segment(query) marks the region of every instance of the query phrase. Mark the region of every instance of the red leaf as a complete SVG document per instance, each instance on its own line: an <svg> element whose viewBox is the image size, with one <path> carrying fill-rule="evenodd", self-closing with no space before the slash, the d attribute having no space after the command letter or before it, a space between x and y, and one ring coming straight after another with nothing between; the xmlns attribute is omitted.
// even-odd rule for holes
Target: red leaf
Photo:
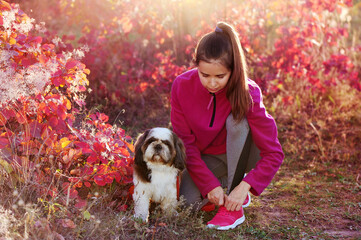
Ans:
<svg viewBox="0 0 361 240"><path fill-rule="evenodd" d="M158 226L162 227L166 227L168 225L166 223L162 222L161 222L157 224L159 225Z"/></svg>
<svg viewBox="0 0 361 240"><path fill-rule="evenodd" d="M94 164L98 162L99 160L98 156L97 155L93 153L94 154L92 154L87 158L87 162L90 164Z"/></svg>
<svg viewBox="0 0 361 240"><path fill-rule="evenodd" d="M59 70L55 72L52 74L52 77L58 77L62 75L62 70Z"/></svg>
<svg viewBox="0 0 361 240"><path fill-rule="evenodd" d="M119 172L114 172L114 176L116 181L119 183L121 180L121 176Z"/></svg>
<svg viewBox="0 0 361 240"><path fill-rule="evenodd" d="M133 195L134 191L134 185L132 185L129 189L128 191L129 195Z"/></svg>
<svg viewBox="0 0 361 240"><path fill-rule="evenodd" d="M112 183L114 179L114 175L112 174L108 174L104 176L104 180L107 184L111 184Z"/></svg>
<svg viewBox="0 0 361 240"><path fill-rule="evenodd" d="M96 142L93 144L93 146L95 151L100 152L104 151L105 149L104 145L100 143Z"/></svg>
<svg viewBox="0 0 361 240"><path fill-rule="evenodd" d="M66 69L68 70L73 68L78 65L78 61L72 60L71 60L67 62L65 66Z"/></svg>
<svg viewBox="0 0 361 240"><path fill-rule="evenodd" d="M34 42L40 44L42 43L42 37L38 36L30 38L30 42Z"/></svg>
<svg viewBox="0 0 361 240"><path fill-rule="evenodd" d="M93 174L94 170L94 168L92 167L86 167L88 166L84 167L82 171L84 172L81 172L85 175L89 175L89 176Z"/></svg>
<svg viewBox="0 0 361 240"><path fill-rule="evenodd" d="M130 155L127 149L123 148L121 148L119 149L121 154L125 157L128 157Z"/></svg>
<svg viewBox="0 0 361 240"><path fill-rule="evenodd" d="M61 222L62 226L66 228L75 228L76 226L74 222L72 220L68 219L62 219Z"/></svg>
<svg viewBox="0 0 361 240"><path fill-rule="evenodd" d="M8 147L9 142L8 138L6 138L0 137L0 149L2 149L6 147L7 145Z"/></svg>
<svg viewBox="0 0 361 240"><path fill-rule="evenodd" d="M69 196L72 200L73 199L78 197L78 191L72 188L70 190Z"/></svg>
<svg viewBox="0 0 361 240"><path fill-rule="evenodd" d="M55 46L52 44L44 44L43 46L42 44L42 49L45 51L49 51L53 50Z"/></svg>
<svg viewBox="0 0 361 240"><path fill-rule="evenodd" d="M109 118L106 114L101 113L97 113L97 115L98 119L105 123L106 122L110 119Z"/></svg>
<svg viewBox="0 0 361 240"><path fill-rule="evenodd" d="M116 168L125 167L126 165L126 163L122 160L124 159L122 159L115 161L116 162L112 165Z"/></svg>
<svg viewBox="0 0 361 240"><path fill-rule="evenodd" d="M105 186L106 184L106 183L103 176L97 175L94 177L94 181L97 185L101 186Z"/></svg>
<svg viewBox="0 0 361 240"><path fill-rule="evenodd" d="M15 117L16 115L15 111L11 109L3 109L1 112L1 113L3 116L4 117L8 120L12 117Z"/></svg>
<svg viewBox="0 0 361 240"><path fill-rule="evenodd" d="M117 208L119 211L124 212L127 210L128 206L129 205L124 204L123 205L119 205Z"/></svg>
<svg viewBox="0 0 361 240"><path fill-rule="evenodd" d="M76 142L75 141L75 146L80 149L81 149L82 153L85 154L90 154L94 152L90 149L90 148L88 144L84 142L78 142L80 141Z"/></svg>
<svg viewBox="0 0 361 240"><path fill-rule="evenodd" d="M17 121L21 124L23 124L27 122L26 116L22 113L18 112L16 114Z"/></svg>
<svg viewBox="0 0 361 240"><path fill-rule="evenodd" d="M292 104L293 104L293 96L286 96L282 98L282 102L287 105Z"/></svg>
<svg viewBox="0 0 361 240"><path fill-rule="evenodd" d="M83 208L87 206L87 200L84 200L79 198L78 197L77 202L74 206L79 209Z"/></svg>
<svg viewBox="0 0 361 240"><path fill-rule="evenodd" d="M97 118L95 114L92 114L88 116L93 120L96 120Z"/></svg>
<svg viewBox="0 0 361 240"><path fill-rule="evenodd" d="M67 116L66 109L64 106L60 105L57 107L57 115L63 120L65 120Z"/></svg>
<svg viewBox="0 0 361 240"><path fill-rule="evenodd" d="M4 126L6 124L7 120L6 119L0 111L0 126Z"/></svg>
<svg viewBox="0 0 361 240"><path fill-rule="evenodd" d="M34 57L30 56L26 58L24 58L22 59L21 64L25 67L31 66L32 65L36 63L37 63L37 61Z"/></svg>
<svg viewBox="0 0 361 240"><path fill-rule="evenodd" d="M88 182L84 182L84 185L89 188L91 187L91 184Z"/></svg>
<svg viewBox="0 0 361 240"><path fill-rule="evenodd" d="M30 130L30 134L34 137L36 138L40 138L41 137L42 125L43 124L41 124L36 121L31 121L33 122L29 123Z"/></svg>
<svg viewBox="0 0 361 240"><path fill-rule="evenodd" d="M10 4L5 1L0 1L0 10L3 11L7 11L11 10L11 8Z"/></svg>
<svg viewBox="0 0 361 240"><path fill-rule="evenodd" d="M69 177L69 181L73 183L79 182L78 181L79 179L75 177Z"/></svg>
<svg viewBox="0 0 361 240"><path fill-rule="evenodd" d="M50 59L48 57L44 55L40 55L39 58L39 62L43 64L44 64Z"/></svg>
<svg viewBox="0 0 361 240"><path fill-rule="evenodd" d="M82 92L86 91L87 88L85 86L81 85L82 86L78 86L78 90Z"/></svg>
<svg viewBox="0 0 361 240"><path fill-rule="evenodd" d="M56 129L56 128L58 124L58 119L55 117L51 117L49 121L49 125L54 129Z"/></svg>

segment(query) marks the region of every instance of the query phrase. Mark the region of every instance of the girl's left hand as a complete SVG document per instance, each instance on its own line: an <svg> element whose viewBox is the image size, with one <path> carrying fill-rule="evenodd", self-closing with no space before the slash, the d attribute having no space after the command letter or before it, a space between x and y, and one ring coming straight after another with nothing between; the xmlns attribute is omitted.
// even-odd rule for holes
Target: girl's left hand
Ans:
<svg viewBox="0 0 361 240"><path fill-rule="evenodd" d="M225 195L225 202L224 206L226 207L228 211L239 211L241 208L244 202L251 187L247 182L242 181L239 185L234 188L229 195L230 196Z"/></svg>

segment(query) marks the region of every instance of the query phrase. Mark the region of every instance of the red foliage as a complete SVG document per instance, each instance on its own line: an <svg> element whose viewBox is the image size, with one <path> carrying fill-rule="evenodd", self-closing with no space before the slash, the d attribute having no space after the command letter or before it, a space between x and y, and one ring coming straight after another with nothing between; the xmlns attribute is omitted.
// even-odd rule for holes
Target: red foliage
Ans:
<svg viewBox="0 0 361 240"><path fill-rule="evenodd" d="M59 16L68 16L57 19L60 22L64 22L69 25L77 25L76 29L82 29L81 37L77 39L73 36L64 35L63 40L78 44L86 44L89 48L83 61L92 72L89 77L91 87L94 91L87 100L90 105L103 104L112 122L118 113L112 110L143 104L145 98L149 103L155 94L169 96L171 84L175 77L188 68L196 42L203 33L213 30L215 22L224 18L235 26L238 31L249 62L250 77L257 81L265 92L276 92L287 78L309 82L313 90L323 92L328 85L333 82L332 78L347 81L358 90L360 76L355 74L360 70L355 66L339 71L335 67L329 76L329 62L334 61L334 55L347 55L354 50L341 45L348 39L349 24L345 21L341 21L339 17L342 10L352 6L352 0L335 0L331 1L313 0L289 2L275 0L259 1L255 0L245 1L227 1L227 5L217 6L215 10L211 9L208 16L205 7L203 11L208 17L208 22L203 21L202 15L193 14L198 3L183 3L172 1L159 5L149 0L137 1L115 1L83 0L75 1L62 0L53 2L52 12L57 12ZM184 15L190 17L192 23L187 25ZM148 107L156 109L157 102ZM98 9L97 14L93 14L93 8ZM325 77L315 76L325 72ZM181 9L187 7L187 12Z"/></svg>
<svg viewBox="0 0 361 240"><path fill-rule="evenodd" d="M2 49L9 57L1 63L1 67L6 68L9 72L7 81L11 84L16 81L20 81L25 78L30 69L44 70L44 73L50 73L45 85L36 91L30 93L20 92L11 99L5 102L2 100L0 110L0 149L2 157L13 165L22 181L31 181L37 183L37 192L47 197L56 198L60 192L67 194L71 199L75 199L75 207L81 208L87 205L87 196L80 197L79 190L83 187L90 188L94 185L105 186L116 182L125 186L132 181L132 171L131 167L133 146L127 142L131 139L126 136L124 130L107 124L108 116L102 113L90 114L79 124L74 122L79 122L79 113L84 110L85 103L82 95L87 89L88 81L87 76L90 72L84 64L64 53L59 54L54 44L44 43L42 38L25 31L20 32L13 26L29 21L28 17L15 6L0 0L1 17L12 11L16 19L11 23L13 27L0 29L0 42ZM30 87L36 88L37 76L23 83ZM60 181L62 188L58 189L53 180L54 176ZM4 96L14 94L6 89L0 89ZM53 68L47 67L51 63Z"/></svg>
<svg viewBox="0 0 361 240"><path fill-rule="evenodd" d="M69 194L78 200L78 206L84 206L77 190L97 185L106 186L114 182L126 184L131 182L132 145L122 129L114 129L108 122L108 116L100 113L87 115L81 126L78 115L85 109L84 95L89 85L94 90L88 101L89 105L105 104L111 120L114 120L114 110L135 105L139 112L144 112L144 102L169 96L171 84L175 77L188 68L196 42L201 35L214 29L215 21L225 19L238 30L249 64L249 75L259 84L266 93L278 93L286 81L304 81L314 92L325 93L328 86L337 84L342 81L361 91L360 77L360 67L349 53L360 53L360 46L349 47L346 43L349 37L349 23L339 17L342 10L352 6L352 0L333 0L281 1L273 0L227 1L225 17L221 12L225 9L219 8L208 16L209 22L202 21L202 16L190 16L194 25L188 26L178 19L187 12L180 12L182 1L173 1L161 6L154 6L153 1L148 0L138 1L62 0L52 2L54 6L49 11L60 19L52 18L53 22L76 26L78 38L72 35L63 35L64 44L56 44L52 40L58 33L55 27L41 37L11 29L10 34L1 28L1 46L12 54L6 66L17 72L16 79L24 78L27 69L50 69L51 64L58 66L56 71L51 71L50 81L41 92L31 91L30 96L21 96L1 109L0 120L0 148L8 160L21 165L25 162L41 163L42 168L35 171L34 177L41 181L50 181L49 173L57 171L58 177L68 184L66 189L53 190L48 194L53 196L70 188ZM76 56L69 57L65 52L73 51L72 45L86 45L89 49L81 63ZM3 13L14 9L14 5L1 1L0 23L4 24ZM28 21L28 17L18 9L15 20L20 23ZM283 104L293 104L297 96L283 96ZM163 103L156 102L151 107L164 108ZM142 116L135 111L135 118ZM94 7L100 11L94 15ZM49 189L38 189L48 193ZM30 90L37 87L30 85Z"/></svg>
<svg viewBox="0 0 361 240"><path fill-rule="evenodd" d="M290 3L272 0L266 1L261 4L257 0L252 0L240 5L234 2L232 6L234 10L229 18L240 34L242 44L249 60L250 76L258 82L266 93L269 88L275 93L288 77L294 81L308 81L314 91L324 92L329 84L335 84L339 81L347 82L354 87L359 90L360 75L356 74L358 70L349 57L353 50L341 43L347 42L349 25L344 21L340 21L339 16L342 8L352 7L352 1L343 1L337 0L331 1L309 0L305 2L298 1ZM291 103L292 95L283 102ZM329 21L335 21L338 25L329 24ZM274 32L270 31L275 28Z"/></svg>

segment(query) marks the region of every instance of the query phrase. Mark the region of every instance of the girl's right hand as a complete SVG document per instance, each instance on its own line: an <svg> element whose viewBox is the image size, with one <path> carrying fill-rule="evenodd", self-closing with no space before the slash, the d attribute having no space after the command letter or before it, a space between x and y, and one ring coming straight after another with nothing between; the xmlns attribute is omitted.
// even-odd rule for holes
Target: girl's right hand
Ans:
<svg viewBox="0 0 361 240"><path fill-rule="evenodd" d="M207 195L208 200L212 203L220 206L224 204L224 192L222 187L220 186L217 187L210 191Z"/></svg>

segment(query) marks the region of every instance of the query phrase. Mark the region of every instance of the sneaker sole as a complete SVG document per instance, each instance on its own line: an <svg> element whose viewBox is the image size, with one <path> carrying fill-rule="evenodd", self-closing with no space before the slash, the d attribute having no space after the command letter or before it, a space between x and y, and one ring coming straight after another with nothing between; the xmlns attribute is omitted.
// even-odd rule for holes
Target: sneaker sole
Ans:
<svg viewBox="0 0 361 240"><path fill-rule="evenodd" d="M208 228L216 228L218 230L227 230L232 229L243 223L245 220L245 216L242 216L242 217L238 219L231 225L225 226L221 226L210 224L207 225Z"/></svg>
<svg viewBox="0 0 361 240"><path fill-rule="evenodd" d="M248 200L247 204L241 206L244 208L248 207L250 205L251 201L251 195L248 193L249 202Z"/></svg>

